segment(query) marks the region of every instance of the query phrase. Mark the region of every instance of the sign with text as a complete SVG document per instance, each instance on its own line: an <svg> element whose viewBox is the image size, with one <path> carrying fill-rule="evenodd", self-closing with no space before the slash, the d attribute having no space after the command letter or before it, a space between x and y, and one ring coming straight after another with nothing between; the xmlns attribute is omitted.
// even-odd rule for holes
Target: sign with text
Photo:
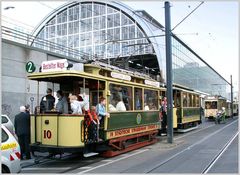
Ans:
<svg viewBox="0 0 240 175"><path fill-rule="evenodd" d="M114 78L125 80L130 81L131 80L131 76L119 73L113 72L111 72L111 76Z"/></svg>
<svg viewBox="0 0 240 175"><path fill-rule="evenodd" d="M42 69L42 72L47 72L58 71L62 71L67 70L68 64L68 63L66 59L62 59L58 60L46 61L42 62L41 67L42 67L41 71Z"/></svg>
<svg viewBox="0 0 240 175"><path fill-rule="evenodd" d="M26 63L26 71L29 73L33 73L36 69L36 67L32 61L30 61Z"/></svg>
<svg viewBox="0 0 240 175"><path fill-rule="evenodd" d="M156 87L160 87L160 83L155 81L145 80L145 84L148 85L155 86Z"/></svg>
<svg viewBox="0 0 240 175"><path fill-rule="evenodd" d="M160 128L160 126L156 124L151 124L153 125L142 126L133 128L129 128L123 129L107 132L107 139L110 139L124 136L140 133L148 131L155 130Z"/></svg>

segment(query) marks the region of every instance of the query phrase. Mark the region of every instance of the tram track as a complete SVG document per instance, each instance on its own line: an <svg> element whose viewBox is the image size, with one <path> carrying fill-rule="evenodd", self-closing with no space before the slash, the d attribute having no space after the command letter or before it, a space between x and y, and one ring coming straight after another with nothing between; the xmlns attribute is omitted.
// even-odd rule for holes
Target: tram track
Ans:
<svg viewBox="0 0 240 175"><path fill-rule="evenodd" d="M52 163L57 161L58 160L63 160L65 159L78 157L77 155L71 154L69 155L68 155L58 158L49 158L48 156L44 157L43 158L41 162L38 160L34 160L34 163L23 166L22 167L23 171L25 168L33 167L38 165L42 165L47 163L51 163L52 161Z"/></svg>
<svg viewBox="0 0 240 175"><path fill-rule="evenodd" d="M207 174L216 163L223 154L228 148L232 143L237 136L239 135L239 130L224 146L214 158L213 158L202 172L201 174Z"/></svg>
<svg viewBox="0 0 240 175"><path fill-rule="evenodd" d="M84 173L89 172L94 169L100 168L115 162L121 160L128 158L128 156L124 156L122 157L115 159L117 160L112 159L108 159L97 157L93 157L92 161L91 159L87 158L79 159L78 163L77 160L75 165L71 165L71 167L60 167L64 170L57 169L61 171L56 172L59 173L66 173L75 172ZM185 149L172 156L159 164L146 172L144 173L150 173L174 159L184 152L190 149L196 145L201 143L202 142L220 132L229 126L233 124L238 121L238 119L232 122L222 128L219 129L212 133L195 143L189 146ZM79 157L79 155L71 154L69 155L64 156L60 159L51 159L50 161L48 157L46 160L44 158L43 161L39 163L34 163L30 165L22 166L23 170L29 168L37 166L56 162L59 160L64 161L64 160L68 161L68 159L73 160L71 159ZM215 124L211 124L207 126L202 128L201 128L197 131L185 134L183 136L177 137L174 139L177 140L183 138L187 136L192 135L199 132L207 129L211 127L215 126ZM100 165L96 165L98 166L92 168L92 164L100 163ZM101 162L103 160L108 160L110 161L105 161L102 165ZM131 156L132 156L136 155L135 154L134 152ZM91 160L91 162L87 162L89 161L87 160ZM39 168L43 168L45 167L41 167ZM210 161L213 162L213 161L214 160Z"/></svg>
<svg viewBox="0 0 240 175"><path fill-rule="evenodd" d="M195 146L198 145L203 142L215 135L222 131L226 128L232 125L238 121L238 119L234 121L212 133L195 143L191 145L179 152L173 155L169 158L161 162L152 168L148 170L145 172L143 173L150 173L164 165L173 160L177 158L181 155ZM215 158L213 161L212 159L210 163L209 163L207 167L205 167L203 171L205 170L206 171L212 164L211 162L212 162L216 159L218 159L217 156L218 154L219 156L222 152L221 151L216 155L214 156ZM227 144L223 145L225 146L220 150L224 150L224 147L226 147ZM234 135L234 136L238 135L238 132ZM229 139L232 140L232 139L233 138Z"/></svg>

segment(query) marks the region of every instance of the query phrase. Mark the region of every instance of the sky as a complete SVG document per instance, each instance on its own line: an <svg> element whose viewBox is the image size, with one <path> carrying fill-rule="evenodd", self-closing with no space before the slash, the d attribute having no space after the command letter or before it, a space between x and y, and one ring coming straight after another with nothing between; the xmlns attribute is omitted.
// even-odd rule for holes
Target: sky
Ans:
<svg viewBox="0 0 240 175"><path fill-rule="evenodd" d="M239 37L238 20L239 22L238 7L238 1L209 1L205 1L200 7L183 22L179 26L175 28L173 32L180 38L227 80L230 82L230 75L233 75L233 84L235 92L238 88L238 62L239 52L238 54L239 42L238 44ZM4 1L2 4L2 23L14 23L14 25L24 26L29 31L35 28L44 17L54 9L63 4L67 1L53 1L49 2L45 1L24 1L20 2L8 1ZM159 22L164 25L164 1L122 1L135 10L145 10ZM198 1L190 1L174 2L171 2L171 24L172 28L177 24L196 7L201 3ZM3 10L8 6L14 6L14 9Z"/></svg>

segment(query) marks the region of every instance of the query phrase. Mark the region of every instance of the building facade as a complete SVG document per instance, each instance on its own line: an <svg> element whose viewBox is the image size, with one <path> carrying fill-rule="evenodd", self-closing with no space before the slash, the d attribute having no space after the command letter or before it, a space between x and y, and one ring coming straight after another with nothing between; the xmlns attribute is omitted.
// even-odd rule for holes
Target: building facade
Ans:
<svg viewBox="0 0 240 175"><path fill-rule="evenodd" d="M97 1L80 1L76 2L70 2L60 7L48 15L37 27L33 33L38 38L32 45L55 51L55 48L50 45L52 44L38 46L38 40L47 40L53 43L57 43L66 47L72 48L79 51L82 55L82 59L95 59L93 60L104 59L122 65L122 60L128 59L126 67L134 67L138 69L145 70L147 69L151 74L160 74L164 77L163 72L165 65L161 56L162 52L157 45L157 38L148 36L162 35L164 34L162 30L163 27L148 14L144 11L136 11L119 2ZM68 53L63 50L61 51L57 50L58 53L65 54L71 57L71 53Z"/></svg>

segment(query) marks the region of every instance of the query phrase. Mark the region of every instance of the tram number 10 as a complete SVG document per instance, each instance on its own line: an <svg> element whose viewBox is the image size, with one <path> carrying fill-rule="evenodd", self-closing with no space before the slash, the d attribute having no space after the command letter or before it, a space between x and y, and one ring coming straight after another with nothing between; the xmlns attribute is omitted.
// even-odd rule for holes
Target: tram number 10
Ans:
<svg viewBox="0 0 240 175"><path fill-rule="evenodd" d="M47 139L45 138L50 139L51 139L52 135L51 131L49 130L44 130L44 139Z"/></svg>

